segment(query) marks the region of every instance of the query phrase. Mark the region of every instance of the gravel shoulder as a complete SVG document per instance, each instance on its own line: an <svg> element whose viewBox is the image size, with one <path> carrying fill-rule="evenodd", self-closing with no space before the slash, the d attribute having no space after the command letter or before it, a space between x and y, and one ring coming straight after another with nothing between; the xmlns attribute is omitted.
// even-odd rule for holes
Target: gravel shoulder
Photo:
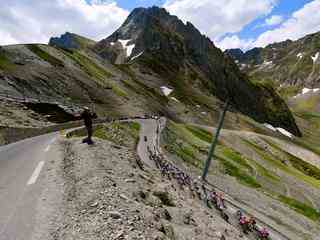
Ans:
<svg viewBox="0 0 320 240"><path fill-rule="evenodd" d="M36 233L33 239L151 239L246 239L239 231L222 220L217 213L206 208L202 202L191 197L190 192L181 189L173 182L161 177L158 172L146 166L144 171L139 168L134 150L123 146L116 145L107 141L95 139L96 143L93 147L82 144L80 138L74 138L69 140L64 139L59 142L59 146L62 155L60 160L51 161L47 168L49 182L43 203L41 208L48 208L47 216L38 216L38 220L42 225L43 230ZM170 203L166 202L160 196L166 196Z"/></svg>

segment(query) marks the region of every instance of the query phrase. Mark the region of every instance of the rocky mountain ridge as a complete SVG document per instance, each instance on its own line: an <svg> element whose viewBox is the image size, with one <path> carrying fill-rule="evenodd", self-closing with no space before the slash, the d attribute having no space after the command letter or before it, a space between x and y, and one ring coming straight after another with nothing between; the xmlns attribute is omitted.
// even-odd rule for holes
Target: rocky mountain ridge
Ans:
<svg viewBox="0 0 320 240"><path fill-rule="evenodd" d="M280 114L276 113L275 108L283 109L281 111L288 113L285 103L267 86L262 85L251 82L246 75L241 74L237 67L230 58L224 55L213 43L210 39L203 35L189 22L185 24L175 16L170 15L165 9L155 7L147 9L140 8L134 10L122 26L113 34L109 37L97 43L95 49L99 55L117 64L133 61L143 69L149 69L162 77L174 88L181 88L180 84L189 85L191 88L195 86L201 89L202 92L209 95L213 94L223 101L227 99L239 110L243 113L248 115L258 121L272 122L277 125L281 122L277 121L283 117L287 119L281 123L284 128L289 127L282 123L286 122L293 127L294 120L290 114L285 117ZM291 130L297 135L301 133L294 126Z"/></svg>
<svg viewBox="0 0 320 240"><path fill-rule="evenodd" d="M271 44L263 48L254 48L244 53L241 49L229 49L224 52L232 57L243 71L249 74L252 78L260 80L267 80L274 81L276 84L290 86L294 86L312 88L316 88L320 86L320 31L306 36L296 41L287 40L287 41Z"/></svg>

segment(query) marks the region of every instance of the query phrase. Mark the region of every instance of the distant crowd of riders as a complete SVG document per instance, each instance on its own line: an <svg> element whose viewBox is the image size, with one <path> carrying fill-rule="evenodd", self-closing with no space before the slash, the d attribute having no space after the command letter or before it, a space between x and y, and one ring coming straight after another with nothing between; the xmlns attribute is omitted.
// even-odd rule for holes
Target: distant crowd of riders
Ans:
<svg viewBox="0 0 320 240"><path fill-rule="evenodd" d="M225 199L223 193L209 190L200 179L193 180L190 176L180 169L168 161L164 159L162 155L155 152L157 151L153 151L148 147L149 156L151 160L153 160L156 166L160 171L162 176L166 177L170 180L175 179L182 191L185 187L189 188L192 197L204 201L209 208L215 207L220 213L222 218L229 223L229 216L227 212L227 207L225 203ZM255 232L258 238L262 240L270 240L270 236L269 232L266 228L262 228L258 226L254 217L250 217L245 215L241 209L237 213L237 217L238 223L242 230L244 234L248 234L251 232Z"/></svg>
<svg viewBox="0 0 320 240"><path fill-rule="evenodd" d="M227 213L227 207L225 203L225 199L222 193L219 193L214 190L212 191L206 188L203 182L199 180L193 180L190 176L180 169L164 159L162 155L156 153L156 148L153 152L148 146L148 150L150 159L154 161L156 166L160 171L162 176L166 177L170 180L175 179L182 190L186 187L188 187L191 193L193 198L197 198L200 200L204 200L208 208L212 208L213 206L220 212L221 216L225 221L229 223L229 216ZM258 227L256 221L253 217L249 217L244 215L243 211L239 210L237 213L238 218L238 222L244 234L249 234L249 232L256 232L259 239L264 240L270 239L269 233L267 229ZM83 138L83 143L86 143L90 145L93 144L92 137L92 131L93 133L92 124L93 123L92 119L97 118L96 114L90 111L90 109L86 107L82 113L76 116L80 119L83 119L88 135L84 140ZM158 116L151 116L151 118L158 119ZM147 141L147 137L145 135L144 140ZM157 128L157 133L159 131Z"/></svg>

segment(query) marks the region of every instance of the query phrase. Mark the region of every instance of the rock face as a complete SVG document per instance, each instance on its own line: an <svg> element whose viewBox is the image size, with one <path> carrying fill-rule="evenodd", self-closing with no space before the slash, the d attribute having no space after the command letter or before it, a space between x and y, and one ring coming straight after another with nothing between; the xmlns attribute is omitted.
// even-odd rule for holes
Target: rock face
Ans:
<svg viewBox="0 0 320 240"><path fill-rule="evenodd" d="M300 132L288 108L283 100L277 95L273 89L263 84L251 82L248 77L240 72L237 66L232 59L215 46L211 40L202 34L189 22L185 24L175 16L170 15L165 9L154 7L146 9L142 8L135 9L124 23L117 31L107 38L97 43L93 49L104 58L108 59L114 63L132 63L133 59L142 68L149 69L163 78L176 88L183 88L185 84L191 87L195 86L207 95L214 95L223 100L229 99L234 107L258 121L272 123L273 125L285 128L299 136Z"/></svg>
<svg viewBox="0 0 320 240"><path fill-rule="evenodd" d="M50 38L49 43L49 45L54 46L55 46L68 49L78 49L81 47L75 39L73 34L68 32L64 33L66 34L61 35L61 37L56 37Z"/></svg>
<svg viewBox="0 0 320 240"><path fill-rule="evenodd" d="M79 49L85 46L86 45L94 44L95 42L91 40L75 34L74 33L66 32L66 33L62 35L59 37L54 37L50 38L49 43L49 45L65 49Z"/></svg>
<svg viewBox="0 0 320 240"><path fill-rule="evenodd" d="M320 86L320 32L314 34L308 35L296 41L287 40L283 42L271 44L264 48L255 48L246 52L241 54L240 49L232 49L226 50L226 53L234 59L243 69L247 73L257 80L271 80L283 85L292 85L300 87L304 87L315 88Z"/></svg>
<svg viewBox="0 0 320 240"><path fill-rule="evenodd" d="M243 61L244 53L241 49L238 48L234 49L228 49L224 52L229 55L237 61L241 61L241 62Z"/></svg>

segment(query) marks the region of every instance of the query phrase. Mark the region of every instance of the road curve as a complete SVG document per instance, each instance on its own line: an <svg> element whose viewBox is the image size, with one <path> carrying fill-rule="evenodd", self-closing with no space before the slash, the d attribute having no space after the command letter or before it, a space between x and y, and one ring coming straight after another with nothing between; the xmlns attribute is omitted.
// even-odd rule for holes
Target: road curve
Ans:
<svg viewBox="0 0 320 240"><path fill-rule="evenodd" d="M47 161L57 156L54 147L54 143L57 139L60 133L52 133L28 139L0 147L0 234L0 240L29 240L35 228L35 220L37 203L45 184L45 179L43 176L43 169Z"/></svg>
<svg viewBox="0 0 320 240"><path fill-rule="evenodd" d="M138 154L143 162L149 166L155 167L154 162L150 160L148 149L148 146L152 152L159 153L161 152L160 142L160 138L161 132L164 128L166 123L166 118L160 118L159 120L151 119L138 120L141 126L140 135L140 139L137 150ZM236 219L237 215L237 211L240 209L246 213L240 206L242 205L236 201L226 194L224 193L228 207L227 211L230 216L233 216L233 225L239 225ZM271 226L267 224L263 221L260 221L256 216L257 222L258 227L266 227L269 231L271 240L290 240L289 238ZM209 185L222 192L224 191L218 187L211 184ZM145 135L147 138L147 143L145 140Z"/></svg>
<svg viewBox="0 0 320 240"><path fill-rule="evenodd" d="M140 119L134 120L140 124L140 129L139 142L137 148L137 153L139 156L142 162L150 167L155 167L155 166L154 162L150 160L148 148L153 152L160 153L160 134L165 124L165 118L161 118L157 119Z"/></svg>

